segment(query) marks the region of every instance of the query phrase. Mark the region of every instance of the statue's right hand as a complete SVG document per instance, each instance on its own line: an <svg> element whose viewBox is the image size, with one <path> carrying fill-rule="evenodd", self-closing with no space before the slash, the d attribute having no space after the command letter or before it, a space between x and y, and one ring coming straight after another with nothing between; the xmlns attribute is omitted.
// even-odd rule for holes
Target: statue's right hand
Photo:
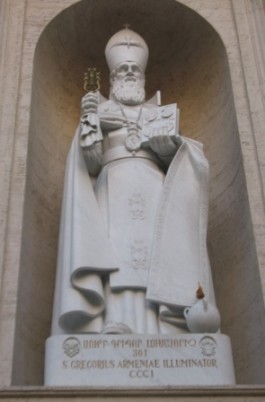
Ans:
<svg viewBox="0 0 265 402"><path fill-rule="evenodd" d="M89 113L97 113L98 103L98 93L96 92L88 92L82 99L81 103L81 107L82 115Z"/></svg>

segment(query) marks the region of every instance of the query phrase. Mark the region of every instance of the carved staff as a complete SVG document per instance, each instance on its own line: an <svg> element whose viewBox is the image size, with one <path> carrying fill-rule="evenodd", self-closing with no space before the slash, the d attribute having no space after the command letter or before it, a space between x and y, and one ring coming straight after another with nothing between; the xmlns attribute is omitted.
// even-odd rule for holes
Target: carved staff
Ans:
<svg viewBox="0 0 265 402"><path fill-rule="evenodd" d="M87 72L84 73L84 90L87 92L97 92L100 88L100 72L98 72L96 68L88 68Z"/></svg>
<svg viewBox="0 0 265 402"><path fill-rule="evenodd" d="M96 68L88 68L84 75L84 84L83 89L87 92L82 101L82 114L80 122L81 126L80 137L80 143L82 147L90 147L99 142L103 140L103 136L101 131L99 119L97 111L99 100L100 74ZM101 147L101 145L97 144L97 148Z"/></svg>

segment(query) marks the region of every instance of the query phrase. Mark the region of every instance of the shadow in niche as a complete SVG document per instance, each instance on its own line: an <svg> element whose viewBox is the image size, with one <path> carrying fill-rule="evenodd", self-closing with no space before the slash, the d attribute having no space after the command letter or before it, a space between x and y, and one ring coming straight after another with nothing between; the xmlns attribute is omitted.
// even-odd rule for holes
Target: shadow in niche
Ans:
<svg viewBox="0 0 265 402"><path fill-rule="evenodd" d="M258 356L244 355L244 345L254 346L255 332L250 329L241 332L246 320L252 320L259 315L262 305L255 251L240 149L227 56L221 39L210 24L192 10L172 0L114 0L109 8L106 0L83 0L66 9L48 24L39 39L35 52L31 118L29 141L27 177L17 318L13 380L14 385L41 384L43 380L44 344L50 330L56 263L59 222L65 160L79 117L80 100L83 95L82 88L83 73L88 66L96 66L101 72L101 84L103 96L108 96L108 72L104 57L104 48L110 36L129 22L132 28L144 37L149 46L150 56L147 74L147 95L152 96L157 89L161 89L163 104L177 101L181 111L181 130L185 135L199 140L204 143L211 170L209 233L210 252L217 299L222 315L223 332L231 335L238 381L242 383L262 382L253 377L261 363ZM255 309L250 307L254 297L248 285L255 289Z"/></svg>

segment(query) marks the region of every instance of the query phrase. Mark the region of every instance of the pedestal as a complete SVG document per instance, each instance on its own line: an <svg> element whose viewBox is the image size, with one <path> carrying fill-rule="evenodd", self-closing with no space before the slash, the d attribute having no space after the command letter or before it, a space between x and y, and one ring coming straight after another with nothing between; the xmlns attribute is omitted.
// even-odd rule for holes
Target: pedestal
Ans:
<svg viewBox="0 0 265 402"><path fill-rule="evenodd" d="M168 386L203 385L210 386L235 384L235 379L230 341L227 336L219 334L187 334L183 335L85 335L60 335L50 337L46 342L45 373L45 386L79 386L120 388L125 387L134 388L156 386Z"/></svg>

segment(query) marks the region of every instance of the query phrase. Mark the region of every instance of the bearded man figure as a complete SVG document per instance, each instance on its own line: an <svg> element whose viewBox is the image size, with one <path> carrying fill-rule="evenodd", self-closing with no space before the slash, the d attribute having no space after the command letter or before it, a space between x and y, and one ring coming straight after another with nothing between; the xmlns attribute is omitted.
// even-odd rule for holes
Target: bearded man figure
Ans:
<svg viewBox="0 0 265 402"><path fill-rule="evenodd" d="M147 123L148 138L143 140L143 122L149 114L151 122L159 107L152 102L145 102L144 75L148 57L148 49L144 40L136 33L127 28L113 35L106 47L106 57L110 70L110 99L102 101L98 93L89 92L82 100L82 115L67 161L62 211L52 334L77 333L127 334L132 333L175 333L187 331L182 311L195 302L195 293L198 283L202 285L208 299L214 304L214 296L206 247L208 166L200 143L179 136L178 131L172 137L159 127Z"/></svg>

